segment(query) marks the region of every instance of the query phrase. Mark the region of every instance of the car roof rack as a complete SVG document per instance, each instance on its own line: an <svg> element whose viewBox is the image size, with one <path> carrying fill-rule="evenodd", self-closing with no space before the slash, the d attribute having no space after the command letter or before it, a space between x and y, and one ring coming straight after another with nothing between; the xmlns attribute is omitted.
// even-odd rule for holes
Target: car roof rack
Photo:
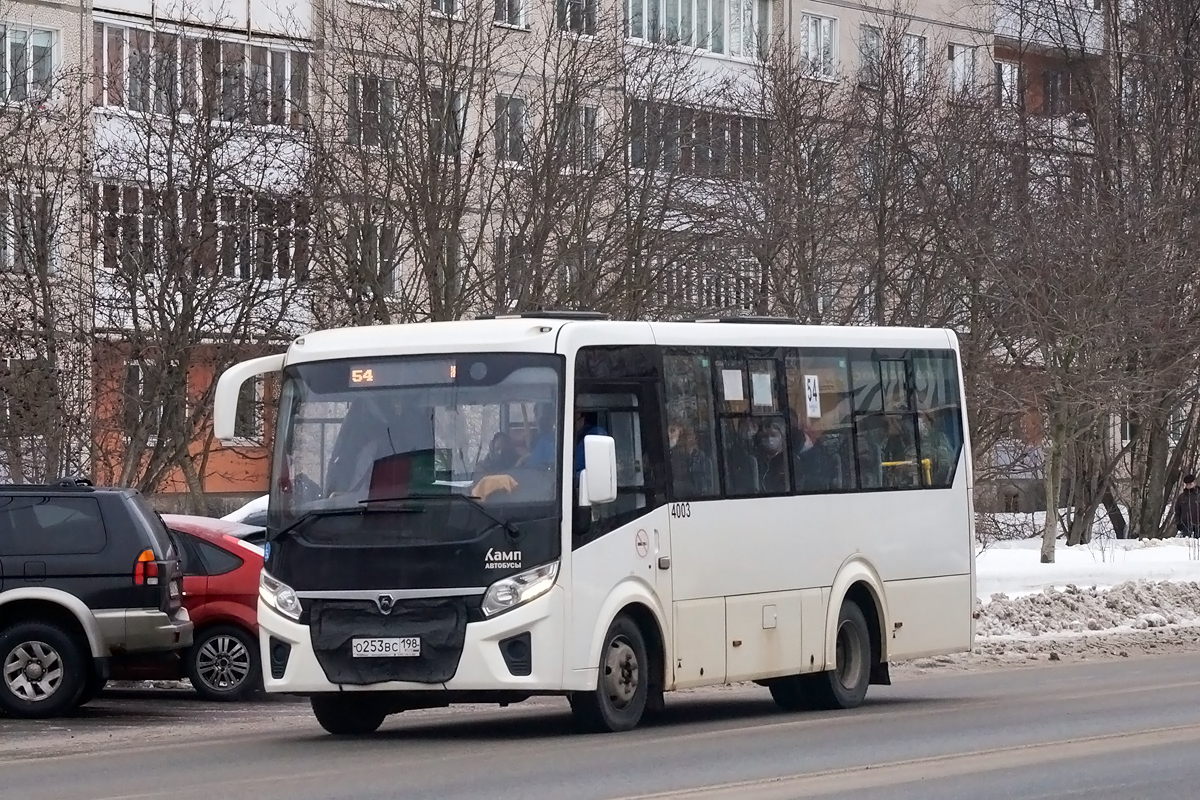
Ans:
<svg viewBox="0 0 1200 800"><path fill-rule="evenodd" d="M603 312L568 310L536 310L532 311L518 311L477 316L476 319L481 320L537 319L550 319L588 321L610 320L611 316Z"/></svg>
<svg viewBox="0 0 1200 800"><path fill-rule="evenodd" d="M93 491L95 486L90 479L76 476L68 476L47 484L17 484L9 483L0 485L0 489L11 491L28 491L32 492L43 491L64 490Z"/></svg>
<svg viewBox="0 0 1200 800"><path fill-rule="evenodd" d="M794 325L803 324L799 319L787 317L763 316L715 316L713 317L703 317L689 318L682 321L696 323L726 323L749 324L785 324Z"/></svg>

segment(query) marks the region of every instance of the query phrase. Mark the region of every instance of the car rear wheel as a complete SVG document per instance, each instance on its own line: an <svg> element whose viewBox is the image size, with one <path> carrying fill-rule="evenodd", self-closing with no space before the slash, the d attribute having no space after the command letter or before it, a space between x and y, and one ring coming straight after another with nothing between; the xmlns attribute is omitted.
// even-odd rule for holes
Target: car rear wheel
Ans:
<svg viewBox="0 0 1200 800"><path fill-rule="evenodd" d="M254 636L244 629L232 626L217 626L197 633L193 646L187 652L187 672L194 688L205 699L216 701L234 701L243 699L255 690L261 682L261 668L257 642Z"/></svg>
<svg viewBox="0 0 1200 800"><path fill-rule="evenodd" d="M75 702L76 707L83 706L96 698L103 689L107 683L107 678L103 677L97 665L92 665L86 672L86 676L84 688Z"/></svg>
<svg viewBox="0 0 1200 800"><path fill-rule="evenodd" d="M336 735L361 736L373 733L379 728L387 715L376 698L337 694L313 695L310 700L312 709L319 723L328 733Z"/></svg>
<svg viewBox="0 0 1200 800"><path fill-rule="evenodd" d="M84 688L86 681L86 669L91 667L90 657L73 636L54 624L30 621L18 623L0 632L0 709L17 718L46 718L56 716L73 707Z"/></svg>

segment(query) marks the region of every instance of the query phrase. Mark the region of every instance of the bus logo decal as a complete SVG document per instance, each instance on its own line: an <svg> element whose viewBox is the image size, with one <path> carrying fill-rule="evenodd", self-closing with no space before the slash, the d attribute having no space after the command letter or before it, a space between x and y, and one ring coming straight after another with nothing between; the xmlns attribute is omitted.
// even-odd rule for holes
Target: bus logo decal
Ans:
<svg viewBox="0 0 1200 800"><path fill-rule="evenodd" d="M520 568L522 565L522 554L521 550L504 551L489 549L485 557L485 569L497 569Z"/></svg>
<svg viewBox="0 0 1200 800"><path fill-rule="evenodd" d="M393 609L396 602L391 594L382 594L376 598L376 603L382 615L389 615Z"/></svg>

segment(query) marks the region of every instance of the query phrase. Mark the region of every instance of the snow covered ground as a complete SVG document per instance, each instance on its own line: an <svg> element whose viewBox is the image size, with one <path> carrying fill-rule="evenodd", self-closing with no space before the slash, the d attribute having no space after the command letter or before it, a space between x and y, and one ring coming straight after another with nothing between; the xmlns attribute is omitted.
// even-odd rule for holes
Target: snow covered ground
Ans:
<svg viewBox="0 0 1200 800"><path fill-rule="evenodd" d="M1151 628L1200 625L1200 545L1182 539L1122 541L1101 535L1091 545L1068 547L1059 539L1054 564L1040 564L1039 539L993 542L977 556L977 594L982 606L976 627L979 636L1025 639L1035 637L1064 637L1127 632Z"/></svg>

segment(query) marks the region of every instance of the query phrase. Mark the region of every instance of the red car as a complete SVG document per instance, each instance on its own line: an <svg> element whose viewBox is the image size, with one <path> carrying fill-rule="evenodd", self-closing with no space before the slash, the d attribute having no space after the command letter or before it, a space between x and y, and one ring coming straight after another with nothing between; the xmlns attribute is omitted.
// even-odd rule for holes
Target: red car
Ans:
<svg viewBox="0 0 1200 800"><path fill-rule="evenodd" d="M199 516L162 515L180 552L184 574L182 600L194 624L194 644L182 653L182 659L142 664L114 678L129 680L167 680L188 677L199 695L211 700L230 701L244 698L262 685L258 641L257 610L260 574L263 564L263 550L245 539L260 539L261 529L239 523Z"/></svg>

